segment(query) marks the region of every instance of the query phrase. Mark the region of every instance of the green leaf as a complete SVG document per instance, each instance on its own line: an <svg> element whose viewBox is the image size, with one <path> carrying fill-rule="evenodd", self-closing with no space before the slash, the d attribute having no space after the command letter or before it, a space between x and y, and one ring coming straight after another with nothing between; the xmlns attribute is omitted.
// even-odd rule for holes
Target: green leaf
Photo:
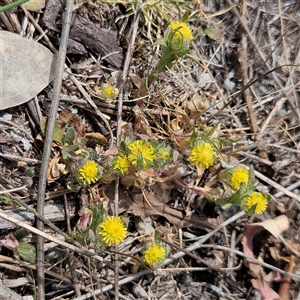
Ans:
<svg viewBox="0 0 300 300"><path fill-rule="evenodd" d="M101 166L99 164L97 170L98 168L98 179L102 177L103 176L104 168Z"/></svg>
<svg viewBox="0 0 300 300"><path fill-rule="evenodd" d="M57 142L61 144L63 144L63 131L57 122L56 124L55 122L55 126L53 136L53 141ZM47 118L42 118L40 126L42 131L43 135L45 135L47 126Z"/></svg>
<svg viewBox="0 0 300 300"><path fill-rule="evenodd" d="M190 14L187 10L184 15L185 16L183 16L181 21L185 23L189 22L188 21L188 17L189 19Z"/></svg>
<svg viewBox="0 0 300 300"><path fill-rule="evenodd" d="M61 144L63 144L63 132L59 125L56 122L53 135L53 140Z"/></svg>
<svg viewBox="0 0 300 300"><path fill-rule="evenodd" d="M62 158L63 156L64 161L68 161L70 157L75 157L75 151L79 149L76 145L67 145L69 146L64 146L61 152L62 154Z"/></svg>
<svg viewBox="0 0 300 300"><path fill-rule="evenodd" d="M19 241L19 240L23 239L29 235L30 233L29 231L23 228L22 228L18 229L18 230L14 232L13 236Z"/></svg>
<svg viewBox="0 0 300 300"><path fill-rule="evenodd" d="M245 189L246 185L245 183L241 183L239 190L235 191L237 192L235 193L228 199L228 203L234 204L241 205L241 201L245 198L246 194L245 196Z"/></svg>
<svg viewBox="0 0 300 300"><path fill-rule="evenodd" d="M97 229L100 223L103 221L104 217L105 210L103 209L102 205L92 206L94 205L89 205L88 207L93 213L93 217L92 222L90 226L91 229L95 231L97 231Z"/></svg>
<svg viewBox="0 0 300 300"><path fill-rule="evenodd" d="M18 0L18 1L11 3L10 3L6 5L0 6L0 12L4 12L5 11L13 8L29 1L30 0Z"/></svg>
<svg viewBox="0 0 300 300"><path fill-rule="evenodd" d="M67 189L74 192L78 192L81 186L80 184L75 184L69 183L71 184L67 184Z"/></svg>
<svg viewBox="0 0 300 300"><path fill-rule="evenodd" d="M4 195L1 195L0 193L0 199L1 199L7 202L17 206L19 207L23 207L21 204L8 197Z"/></svg>
<svg viewBox="0 0 300 300"><path fill-rule="evenodd" d="M75 129L72 127L70 127L65 134L63 141L64 144L68 144L68 145L72 144L73 140L74 142L75 136Z"/></svg>
<svg viewBox="0 0 300 300"><path fill-rule="evenodd" d="M198 134L195 130L192 134L191 138L190 136L189 142L188 142L190 147L193 148L195 145L196 141L198 137Z"/></svg>
<svg viewBox="0 0 300 300"><path fill-rule="evenodd" d="M251 165L249 169L249 181L247 187L247 191L249 191L253 192L255 189L255 176L253 166Z"/></svg>
<svg viewBox="0 0 300 300"><path fill-rule="evenodd" d="M155 230L154 241L156 243L160 243L160 239L161 235L159 231Z"/></svg>
<svg viewBox="0 0 300 300"><path fill-rule="evenodd" d="M182 48L183 44L183 37L180 31L180 29L183 27L178 27L177 29L172 31L169 36L168 39L168 43L170 44L170 48L174 51L178 51ZM178 36L176 33L177 31L179 34Z"/></svg>
<svg viewBox="0 0 300 300"><path fill-rule="evenodd" d="M142 169L143 169L143 157L141 151L138 150L137 161L137 168Z"/></svg>
<svg viewBox="0 0 300 300"><path fill-rule="evenodd" d="M248 216L252 216L255 212L257 205L256 203L255 205L254 205L249 209L248 209L246 213L247 213Z"/></svg>
<svg viewBox="0 0 300 300"><path fill-rule="evenodd" d="M36 250L34 246L26 242L19 242L19 244L16 248L17 251L20 256L23 260L33 264L35 264L36 260Z"/></svg>

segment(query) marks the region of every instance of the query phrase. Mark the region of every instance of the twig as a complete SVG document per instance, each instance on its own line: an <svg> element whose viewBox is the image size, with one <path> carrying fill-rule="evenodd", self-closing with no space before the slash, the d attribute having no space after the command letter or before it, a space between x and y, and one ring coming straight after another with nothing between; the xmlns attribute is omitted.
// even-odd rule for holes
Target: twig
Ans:
<svg viewBox="0 0 300 300"><path fill-rule="evenodd" d="M265 121L263 126L261 128L258 136L257 139L260 140L262 135L265 131L270 122L274 119L275 115L279 112L282 106L286 99L285 98L281 98L275 105Z"/></svg>
<svg viewBox="0 0 300 300"><path fill-rule="evenodd" d="M27 224L33 224L38 217L47 225L57 233L59 233L67 239L69 238L69 235L53 224L52 222L65 221L64 207L60 204L45 204L44 211L45 217L41 217L36 211L36 210L27 205L26 203L15 197L9 196L13 203L14 202L18 203L21 207L10 210L5 210L5 213L10 216L26 223ZM7 229L15 229L16 225L0 220L0 230ZM67 210L69 210L69 214L73 217L75 216L75 210L76 201L68 202L68 206ZM27 211L23 211L25 207ZM2 201L9 202L4 200Z"/></svg>
<svg viewBox="0 0 300 300"><path fill-rule="evenodd" d="M296 183L289 185L291 186L286 187L286 190L291 191L299 187L300 185L300 181L299 181L295 182ZM278 198L284 195L284 192L281 191L277 193L273 196L276 198Z"/></svg>
<svg viewBox="0 0 300 300"><path fill-rule="evenodd" d="M244 87L246 84L249 80L247 72L248 72L247 59L247 40L245 31L242 27L241 34L241 44L238 51L238 59L241 66L241 74L243 85ZM250 120L251 128L253 133L255 134L259 131L258 130L257 120L255 115L252 101L252 97L248 89L244 89L242 94L245 101L247 105L247 108ZM247 4L245 0L244 0L242 2L242 11L241 20L246 24Z"/></svg>
<svg viewBox="0 0 300 300"><path fill-rule="evenodd" d="M291 277L286 275L284 275L281 282L278 294L279 294L281 300L289 300L290 298L289 291L291 287L290 288ZM289 263L287 264L285 269L288 273L292 273L293 272L296 265L293 257L292 255L289 259Z"/></svg>
<svg viewBox="0 0 300 300"><path fill-rule="evenodd" d="M11 217L5 214L4 212L0 211L0 218L2 218L23 228L43 238L51 241L59 245L68 249L84 255L88 257L92 258L100 262L103 262L103 258L97 255L93 252L80 245L80 247L78 247L64 241L58 239L52 235L48 234L21 221Z"/></svg>
<svg viewBox="0 0 300 300"><path fill-rule="evenodd" d="M122 118L123 104L123 100L125 93L125 84L134 47L134 43L136 38L137 32L140 13L140 5L137 5L135 14L133 22L132 33L125 60L120 83L119 90L120 92L118 98L118 102L117 125L117 131L116 140L117 146L120 146L121 140ZM119 282L118 277L119 271L118 256L117 252L119 251L117 245L114 250L116 251L114 258L115 262L114 267L115 265L114 274L114 283L115 299L119 299ZM120 179L118 175L115 182L115 189L114 210L114 214L118 216L119 196L119 187Z"/></svg>
<svg viewBox="0 0 300 300"><path fill-rule="evenodd" d="M134 47L134 43L136 38L140 13L140 7L141 6L137 5L134 19L132 33L130 42L128 46L128 49L124 63L124 68L122 72L119 89L120 92L118 98L118 105L117 126L117 146L119 146L121 141L122 120L123 100L125 92L124 89L130 62L131 60L132 54Z"/></svg>
<svg viewBox="0 0 300 300"><path fill-rule="evenodd" d="M36 21L33 16L29 13L27 9L26 9L22 6L21 6L27 18L31 19L30 20L43 37L45 41L53 53L53 54L57 54L57 51L48 37L45 33L43 29L41 27Z"/></svg>
<svg viewBox="0 0 300 300"><path fill-rule="evenodd" d="M187 250L171 242L166 239L160 237L159 239L164 243L170 245L168 246L172 247L177 250L183 252L187 255L193 258L199 263L201 263L206 265L210 268L208 269L214 270L218 272L222 272L222 269L215 266L209 263L209 262L195 254L190 251ZM223 272L225 272L224 269Z"/></svg>
<svg viewBox="0 0 300 300"><path fill-rule="evenodd" d="M28 185L22 185L24 186L13 188L8 190L0 191L0 195L3 194L14 192L22 190L28 187L26 186Z"/></svg>
<svg viewBox="0 0 300 300"><path fill-rule="evenodd" d="M299 109L297 109L298 106L293 103L290 98L288 94L284 89L280 81L277 76L274 72L270 72L272 68L268 62L267 62L264 54L255 41L249 29L246 24L242 19L237 9L233 4L232 0L227 0L228 4L231 6L233 6L232 10L234 14L239 20L248 37L248 38L261 58L265 63L265 67L268 72L266 73L270 73L277 85L278 85L279 89L289 102L293 110L293 111L297 112L298 118L300 115ZM287 67L291 64L286 64Z"/></svg>
<svg viewBox="0 0 300 300"><path fill-rule="evenodd" d="M43 218L44 214L44 204L46 185L47 172L50 159L52 141L56 118L56 115L59 103L59 98L61 90L64 67L65 59L67 48L68 37L70 29L71 20L73 8L73 0L67 0L66 5L66 11L63 19L63 23L60 47L58 57L55 73L55 79L53 91L53 96L48 120L43 151L42 161L40 173L40 178L38 186L38 192L37 211ZM44 238L39 234L37 241L37 271L38 293L38 300L45 300L45 294L44 263ZM39 219L37 221L37 227L40 231L44 231L44 222Z"/></svg>
<svg viewBox="0 0 300 300"><path fill-rule="evenodd" d="M70 215L68 207L68 200L66 194L63 195L64 203L65 213L65 217L67 229L68 236L69 235L72 233L70 221Z"/></svg>
<svg viewBox="0 0 300 300"><path fill-rule="evenodd" d="M229 252L227 266L229 269L233 267L234 263L235 256L233 252L231 252L230 254ZM236 230L233 230L231 234L231 239L230 244L231 248L234 248L236 245ZM232 273L231 275L233 275Z"/></svg>
<svg viewBox="0 0 300 300"><path fill-rule="evenodd" d="M113 145L113 134L110 126L107 120L111 118L110 117L102 113L96 105L92 99L82 86L80 82L77 79L72 73L70 69L67 69L67 70L70 75L71 80L72 80L79 90L83 95L91 106L92 106L96 113L102 120L106 126L110 134L110 139L111 139L110 143L110 147L114 146Z"/></svg>
<svg viewBox="0 0 300 300"><path fill-rule="evenodd" d="M247 40L246 33L244 28L242 28L241 33L242 36L241 41L241 45L239 51L238 50L239 55L239 59L241 67L241 74L243 86L245 86L249 81L248 75L247 56ZM249 116L252 133L254 133L254 137L256 140L260 137L256 135L259 131L257 119L254 110L252 98L249 89L244 89L242 94L244 99L246 103ZM242 0L242 10L241 21L246 24L247 6L246 0ZM263 146L259 146L258 148L260 156L267 161L269 160L267 152ZM268 165L265 167L269 168Z"/></svg>
<svg viewBox="0 0 300 300"><path fill-rule="evenodd" d="M18 162L22 161L28 164L33 164L31 165L37 164L41 164L41 161L36 159L28 158L20 156L4 153L0 153L0 156L6 159Z"/></svg>
<svg viewBox="0 0 300 300"><path fill-rule="evenodd" d="M300 197L294 193L293 193L286 188L283 187L279 184L265 176L259 172L255 170L254 172L255 176L272 186L286 195L294 199L299 202L300 202Z"/></svg>
<svg viewBox="0 0 300 300"><path fill-rule="evenodd" d="M8 265L14 264L18 266L18 268L26 270L27 269L36 270L36 266L35 264L31 264L25 261L20 260L15 258L8 257L1 255L0 256L0 261L3 262L7 262L10 264ZM48 275L63 282L66 282L70 284L71 286L72 282L69 277L69 276L59 274L59 273L46 269L45 272ZM84 286L83 287L83 283L80 288L85 291L87 292L91 291L89 289ZM1 266L4 267L3 264L2 262ZM23 272L25 271L21 270L19 270ZM0 295L2 295L1 292ZM1 300L3 299L1 298L0 298ZM12 300L12 298L9 299Z"/></svg>

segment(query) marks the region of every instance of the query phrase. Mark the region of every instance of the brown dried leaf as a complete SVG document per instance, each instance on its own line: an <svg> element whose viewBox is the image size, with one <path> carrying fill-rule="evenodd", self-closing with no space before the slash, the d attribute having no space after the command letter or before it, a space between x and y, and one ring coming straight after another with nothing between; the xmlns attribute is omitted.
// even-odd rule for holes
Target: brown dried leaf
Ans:
<svg viewBox="0 0 300 300"><path fill-rule="evenodd" d="M0 239L0 244L5 247L11 249L15 249L18 245L19 243L17 239L10 233L11 234L6 235L1 241Z"/></svg>
<svg viewBox="0 0 300 300"><path fill-rule="evenodd" d="M185 183L176 179L174 179L174 182L178 185L184 188L192 190L192 191L201 195L203 195L207 198L212 201L216 201L220 199L222 196L222 191L216 188L202 187L200 187L188 184Z"/></svg>
<svg viewBox="0 0 300 300"><path fill-rule="evenodd" d="M137 133L138 131L148 136L152 136L152 131L148 121L143 112L139 106L134 106L133 111L135 115L135 122L134 129Z"/></svg>
<svg viewBox="0 0 300 300"><path fill-rule="evenodd" d="M92 132L94 133L86 133L85 137L89 139L92 139L97 141L105 145L108 145L109 144L107 140L101 133L97 132Z"/></svg>
<svg viewBox="0 0 300 300"><path fill-rule="evenodd" d="M58 124L62 125L61 126L61 128L63 128L69 123L72 118L72 111L68 108L64 108L66 109L63 109L61 113L59 115Z"/></svg>
<svg viewBox="0 0 300 300"><path fill-rule="evenodd" d="M284 231L289 228L289 220L284 214L273 219L269 219L262 222L248 225L244 234L242 242L243 246L243 250L245 254L249 256L254 258L253 247L253 239L256 234L265 229L269 231L273 235L277 238ZM265 274L262 267L248 259L249 268L256 278L251 280L253 287L257 289L261 294L264 299L279 299L279 295L268 285L273 281L276 281L280 279L280 274L274 271L270 272L269 274Z"/></svg>
<svg viewBox="0 0 300 300"><path fill-rule="evenodd" d="M210 38L214 40L217 40L222 38L224 34L224 30L219 28L212 28L206 27L204 30L205 34Z"/></svg>
<svg viewBox="0 0 300 300"><path fill-rule="evenodd" d="M119 152L119 147L115 146L112 146L114 147L110 148L103 153L103 157L114 156L118 154Z"/></svg>
<svg viewBox="0 0 300 300"><path fill-rule="evenodd" d="M30 11L38 12L39 11L45 7L45 0L32 0L28 1L29 2L23 4L26 9Z"/></svg>
<svg viewBox="0 0 300 300"><path fill-rule="evenodd" d="M93 212L88 208L86 207L83 211L82 216L81 214L80 219L77 226L79 230L83 231L87 229L90 225L92 221L93 216Z"/></svg>
<svg viewBox="0 0 300 300"><path fill-rule="evenodd" d="M143 193L132 194L133 201L130 203L126 202L127 210L131 210L133 214L142 218L145 218L149 216L154 216L156 215L163 216L171 223L179 227L180 228L192 226L206 230L210 230L214 226L205 219L201 218L194 213L189 212L187 213L184 211L175 209L163 203L158 200L153 192L143 191Z"/></svg>
<svg viewBox="0 0 300 300"><path fill-rule="evenodd" d="M47 179L48 183L56 182L54 181L56 180L64 174L65 174L65 171L66 165L58 162L60 161L59 153L57 153L50 161L47 173Z"/></svg>
<svg viewBox="0 0 300 300"><path fill-rule="evenodd" d="M0 62L1 66L0 79L1 84L0 97L1 101L0 106L0 110L16 106L26 102L33 98L47 86L53 76L51 73L53 54L48 49L37 42L24 38L16 34L1 30L0 37L0 42L1 46L0 51ZM20 49L22 50L20 56Z"/></svg>
<svg viewBox="0 0 300 300"><path fill-rule="evenodd" d="M143 79L137 75L133 73L129 73L128 75L131 79L135 86L139 89L140 89L143 83Z"/></svg>
<svg viewBox="0 0 300 300"><path fill-rule="evenodd" d="M58 123L62 129L66 129L65 128L68 124L73 127L76 133L76 136L80 137L84 137L85 135L85 126L78 116L72 113L72 112L68 107L61 112L59 116Z"/></svg>

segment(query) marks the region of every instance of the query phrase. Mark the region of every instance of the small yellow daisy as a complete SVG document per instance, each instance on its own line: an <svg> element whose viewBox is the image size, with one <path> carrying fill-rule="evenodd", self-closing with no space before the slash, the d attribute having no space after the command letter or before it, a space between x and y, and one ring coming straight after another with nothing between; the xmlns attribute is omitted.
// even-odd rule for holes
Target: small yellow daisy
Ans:
<svg viewBox="0 0 300 300"><path fill-rule="evenodd" d="M113 169L119 172L123 175L123 174L127 173L130 165L130 163L127 157L125 156L118 156L114 164Z"/></svg>
<svg viewBox="0 0 300 300"><path fill-rule="evenodd" d="M166 148L164 148L160 149L157 153L157 156L161 157L163 160L168 161L171 157L171 152L170 150Z"/></svg>
<svg viewBox="0 0 300 300"><path fill-rule="evenodd" d="M186 40L191 40L193 37L192 32L189 26L184 22L177 21L169 24L169 26L172 30L176 30L177 28L182 27L174 34L179 38L181 38L181 34Z"/></svg>
<svg viewBox="0 0 300 300"><path fill-rule="evenodd" d="M235 169L231 176L230 183L231 187L234 189L238 190L240 187L241 183L245 183L247 186L249 179L249 171L243 168L239 168Z"/></svg>
<svg viewBox="0 0 300 300"><path fill-rule="evenodd" d="M94 161L89 161L85 163L83 167L79 169L79 179L83 181L85 183L90 184L96 182L98 179L99 172L98 168L98 164Z"/></svg>
<svg viewBox="0 0 300 300"><path fill-rule="evenodd" d="M126 224L125 223L121 218L121 217L112 216L108 216L108 218L99 225L99 229L98 233L101 238L103 242L109 246L114 245L118 245L125 239L127 232Z"/></svg>
<svg viewBox="0 0 300 300"><path fill-rule="evenodd" d="M245 205L247 209L248 210L255 205L256 205L255 212L256 214L260 214L266 210L268 202L267 200L262 193L257 192L253 192L250 197L247 198Z"/></svg>
<svg viewBox="0 0 300 300"><path fill-rule="evenodd" d="M161 264L163 260L164 260L166 255L165 248L162 246L156 243L153 243L144 253L144 259L145 263L149 265L149 266L153 266L153 264L157 264L157 265Z"/></svg>
<svg viewBox="0 0 300 300"><path fill-rule="evenodd" d="M119 93L118 89L113 86L109 84L102 84L101 88L101 92L104 99L107 100L115 100Z"/></svg>
<svg viewBox="0 0 300 300"><path fill-rule="evenodd" d="M145 140L137 140L132 143L128 146L128 150L131 152L128 154L128 158L132 165L140 167L139 166L141 163L141 167L145 169L149 163L153 162L155 158L153 146L148 146ZM141 160L141 161L138 160L142 159Z"/></svg>
<svg viewBox="0 0 300 300"><path fill-rule="evenodd" d="M215 152L213 148L210 143L204 143L198 145L191 149L189 159L192 164L199 167L199 168L204 169L208 168L213 165L215 160L214 155Z"/></svg>

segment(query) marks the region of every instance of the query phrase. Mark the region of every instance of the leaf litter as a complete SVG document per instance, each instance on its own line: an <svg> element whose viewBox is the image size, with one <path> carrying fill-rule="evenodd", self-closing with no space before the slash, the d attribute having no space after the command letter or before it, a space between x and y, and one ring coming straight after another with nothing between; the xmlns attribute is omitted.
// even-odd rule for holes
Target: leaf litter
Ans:
<svg viewBox="0 0 300 300"><path fill-rule="evenodd" d="M201 4L194 3L191 24L193 29L201 28L190 54L193 59L184 58L152 84L149 91L151 96L143 99L143 109L138 104L136 98L143 83L145 73L154 68L160 52L150 42L163 34L163 17L146 1L130 68L130 77L132 81L128 81L124 101L128 110L123 110L122 134L135 139L149 138L166 141L175 148L171 163L180 161L180 165L164 169L131 167L126 175L120 179L118 212L128 224L128 236L120 247L119 272L128 279L120 288L120 293L129 299L143 298L180 297L187 299L258 299L262 298L283 299L284 292L289 290L290 296L296 298L298 282L295 278L286 277L287 281L282 281L281 276L254 263L242 264L242 258L230 252L199 247L178 260L171 260L162 272L146 269L149 274L134 279L134 274L146 268L141 261L143 249L149 240L156 241L154 229L184 250L196 239L210 232L225 220L235 215L239 209L235 205L225 208L215 204L213 197L220 197L220 188L225 188L225 194L230 198L232 191L224 182L218 184L219 163L205 171L192 168L184 156L188 154L186 140L194 135L189 128L195 127L207 132L219 125L215 138L222 137L231 141L224 143L223 165L233 157L287 188L295 184L296 193L299 170L298 157L298 125L297 86L299 69L287 66L265 75L269 67L289 63L298 64L297 49L290 46L300 28L294 18L300 11L293 10L295 3L291 0L284 6L262 1L258 7L253 1L248 3L247 19L251 38L246 51L240 48L239 11L234 11L231 1L217 5L212 0ZM49 167L48 188L50 199L54 204L63 202L63 193L57 197L53 195L67 186L73 193L67 194L68 201L76 199L78 208L77 217L69 219L75 235L78 226L83 233L81 242L84 247L92 247L93 234L92 229L93 218L98 217L93 211L99 204L112 215L114 208L114 174L109 173L89 191L73 183L75 169L79 169L92 152L96 161L105 165L120 152L118 147L108 148L109 138L105 126L82 97L70 76L66 75L62 91L69 98L60 104L52 159ZM211 246L225 245L242 250L244 241L261 241L245 249L243 253L299 275L299 201L284 195L272 198L266 213L262 216L244 217L210 237ZM61 280L69 282L80 277L84 285L69 285L67 289L73 292L72 298L81 299L80 294L92 295L91 290L107 299L114 299L115 295L107 288L115 276L109 265L100 265L82 255L79 259L80 274L65 275ZM29 163L16 165L1 155L1 189L6 190L20 186L31 159L41 157L44 127L42 122L38 145L29 139L32 148L25 147L16 140L3 146L2 153L13 153L17 160ZM130 29L131 14L122 16L123 4L85 3L76 12L89 21L104 28L108 26L119 32L122 42L126 44L126 30ZM105 62L85 57L70 57L70 68L74 76L86 87L108 82L112 75ZM282 234L286 243L266 237L262 230L254 236L249 234L250 228L264 228L264 218L275 224L279 214L292 223ZM94 103L109 117L111 129L116 130L117 102L104 103L95 96ZM16 198L34 205L31 195L36 192L38 176L33 176L33 187L6 194L12 199ZM248 110L242 97L236 93L249 82L242 82L246 70L249 74L254 112ZM75 257L71 251L66 258L56 249L57 261L62 260L63 264L57 268L54 258L51 270L58 274L65 273ZM275 195L279 191L271 184L260 180L260 191ZM38 108L41 114L46 115L47 88L41 96ZM1 134L4 138L16 129L1 120ZM184 7L174 6L168 3L165 8L174 17ZM12 113L12 124L16 122L25 106L18 106ZM47 297L63 297L63 291L46 289ZM14 285L15 291L32 296L32 286L22 290ZM112 261L113 253L105 251L101 254L103 261ZM250 129L256 123L262 129L256 139L255 130ZM71 112L69 106L80 107L78 115ZM170 246L170 256L177 254L178 248ZM10 209L4 198L1 209ZM277 166L285 158L285 168ZM10 274L2 267L9 283ZM152 225L140 226L144 219L148 223ZM62 223L61 228L67 232L67 225ZM93 13L95 5L101 14ZM269 288L269 282L280 280ZM283 25L290 29L283 34ZM34 246L34 240L25 239ZM37 95L37 90L27 100ZM244 233L243 244L239 239ZM143 242L141 234L147 235ZM40 170L37 164L35 175ZM281 106L274 105L280 100Z"/></svg>
<svg viewBox="0 0 300 300"><path fill-rule="evenodd" d="M18 35L5 31L1 31L0 35L1 55L0 59L1 69L0 77L1 83L1 91L0 95L1 99L1 104L0 109L2 110L25 103L35 96L46 87L53 78L52 69L53 54L45 47L35 41L31 41Z"/></svg>

